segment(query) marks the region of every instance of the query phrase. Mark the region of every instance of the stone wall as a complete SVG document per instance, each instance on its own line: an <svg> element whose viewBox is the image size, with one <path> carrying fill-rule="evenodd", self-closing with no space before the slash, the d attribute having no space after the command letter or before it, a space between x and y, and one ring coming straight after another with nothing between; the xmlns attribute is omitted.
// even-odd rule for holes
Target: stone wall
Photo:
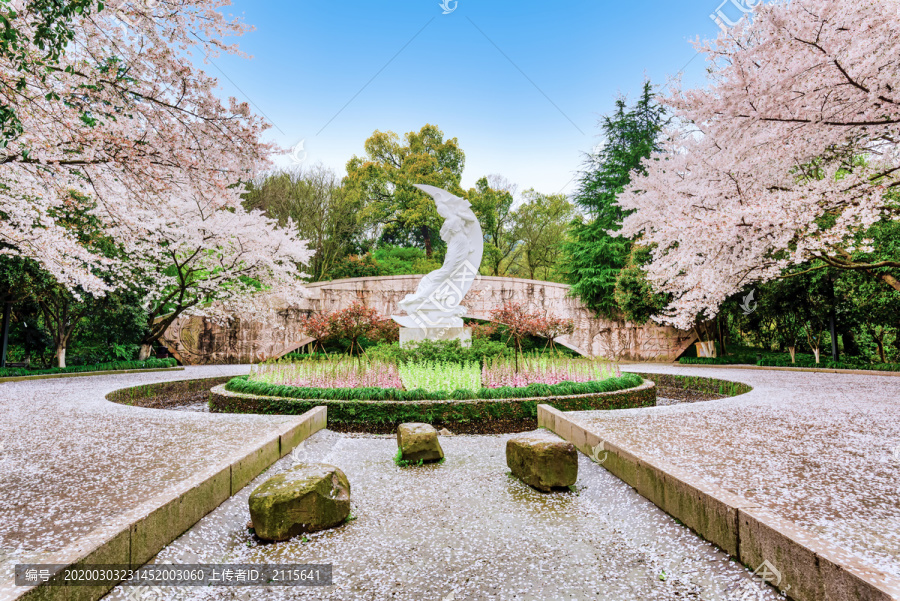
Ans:
<svg viewBox="0 0 900 601"><path fill-rule="evenodd" d="M307 298L298 305L288 306L277 296L269 296L270 318L259 322L248 322L237 317L224 325L199 316L178 318L165 332L162 342L185 364L211 364L254 363L283 355L311 341L296 327L300 316L313 311L336 311L359 301L385 315L397 312L398 303L405 295L414 292L421 275L345 279L306 285ZM563 284L511 278L480 277L462 303L468 308L467 317L489 320L491 310L508 300L525 303L541 311L575 320L576 329L573 335L561 338L557 341L583 355L623 361L674 361L697 339L691 333L651 324L639 326L627 322L598 319L580 301L568 295L569 287Z"/></svg>

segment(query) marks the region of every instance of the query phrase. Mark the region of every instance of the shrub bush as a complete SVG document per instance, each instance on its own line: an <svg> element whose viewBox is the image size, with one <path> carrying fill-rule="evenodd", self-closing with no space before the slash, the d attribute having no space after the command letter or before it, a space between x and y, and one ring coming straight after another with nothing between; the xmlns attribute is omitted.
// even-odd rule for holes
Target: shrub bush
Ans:
<svg viewBox="0 0 900 601"><path fill-rule="evenodd" d="M483 339L474 339L469 347L463 346L459 340L447 341L434 341L426 340L402 349L397 342L389 344L381 344L367 351L368 356L373 359L379 359L396 363L420 362L445 363L476 363L480 365L487 359L492 359L496 357L512 357L513 349L504 343Z"/></svg>
<svg viewBox="0 0 900 601"><path fill-rule="evenodd" d="M792 362L789 355L781 355L765 356L761 359L757 360L755 356L747 355L729 355L724 357L710 358L696 358L684 357L679 360L679 364L692 365L723 365L742 364L769 367L792 367L881 371L900 371L900 364L869 364L852 360L843 362L826 361L824 360L817 364L813 356L797 354L795 362Z"/></svg>
<svg viewBox="0 0 900 601"><path fill-rule="evenodd" d="M70 367L35 370L20 368L10 368L0 369L0 377L17 377L73 373L83 373L99 371L111 371L145 369L155 369L173 367L177 366L177 362L174 358L160 359L152 358L145 361L123 361Z"/></svg>

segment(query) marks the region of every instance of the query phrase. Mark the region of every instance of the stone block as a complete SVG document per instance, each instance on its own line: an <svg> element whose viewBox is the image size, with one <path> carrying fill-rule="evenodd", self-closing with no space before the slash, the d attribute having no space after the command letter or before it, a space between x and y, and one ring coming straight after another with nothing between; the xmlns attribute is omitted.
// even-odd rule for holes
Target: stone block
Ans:
<svg viewBox="0 0 900 601"><path fill-rule="evenodd" d="M438 439L437 431L431 425L419 423L407 423L398 426L397 433L398 446L401 452L401 460L417 462L419 461L428 462L439 461L445 457Z"/></svg>
<svg viewBox="0 0 900 601"><path fill-rule="evenodd" d="M304 533L319 531L337 526L345 521L350 511L350 484L344 473L337 467L325 464L300 464L288 471L270 478L252 492L249 499L249 506L253 527L258 537L265 540L282 541Z"/></svg>
<svg viewBox="0 0 900 601"><path fill-rule="evenodd" d="M575 484L577 479L578 463L577 451L574 445L546 431L537 431L530 433L514 436L507 441L506 452L507 463L513 474L532 487L544 492L549 492L554 488L567 487Z"/></svg>

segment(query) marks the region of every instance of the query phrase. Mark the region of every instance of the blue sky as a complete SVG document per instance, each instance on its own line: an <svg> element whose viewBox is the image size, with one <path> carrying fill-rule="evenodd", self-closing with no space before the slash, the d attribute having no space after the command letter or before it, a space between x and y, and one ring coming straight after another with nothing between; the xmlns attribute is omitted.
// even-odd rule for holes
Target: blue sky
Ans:
<svg viewBox="0 0 900 601"><path fill-rule="evenodd" d="M286 148L303 141L306 163L320 162L343 174L347 159L363 152L363 143L376 129L403 134L433 122L449 136L457 138L467 157L462 186L469 188L481 176L499 172L522 189L533 188L545 193L571 192L584 154L597 143L597 118L610 111L619 92L635 96L645 76L660 84L686 66L684 82L701 86L705 80L705 59L696 56L689 39L715 37L719 28L709 17L718 7L718 0L640 1L621 2L593 1L538 2L529 0L447 0L452 13L444 15L439 0L379 2L374 0L237 0L227 12L241 17L257 30L237 40L251 60L222 56L206 69L221 81L222 93L250 101L274 126L266 135ZM290 159L282 156L279 164L290 165Z"/></svg>

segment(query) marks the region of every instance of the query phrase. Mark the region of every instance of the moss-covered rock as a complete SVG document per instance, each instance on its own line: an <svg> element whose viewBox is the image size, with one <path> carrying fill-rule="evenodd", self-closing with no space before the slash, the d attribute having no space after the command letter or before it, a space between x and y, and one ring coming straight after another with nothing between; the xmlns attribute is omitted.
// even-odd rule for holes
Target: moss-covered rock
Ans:
<svg viewBox="0 0 900 601"><path fill-rule="evenodd" d="M270 478L251 493L249 503L252 524L257 536L263 540L282 541L303 533L318 531L334 527L344 522L350 513L350 484L344 473L337 467L325 464L300 464L288 471Z"/></svg>
<svg viewBox="0 0 900 601"><path fill-rule="evenodd" d="M431 462L443 459L444 454L440 445L437 432L433 426L422 423L404 423L397 428L397 436L398 446L401 452L401 459L405 461L418 462L418 461Z"/></svg>
<svg viewBox="0 0 900 601"><path fill-rule="evenodd" d="M555 488L573 486L577 480L578 460L577 451L574 445L548 432L538 431L512 437L507 442L506 453L507 463L513 474L529 485L543 492L548 492Z"/></svg>

